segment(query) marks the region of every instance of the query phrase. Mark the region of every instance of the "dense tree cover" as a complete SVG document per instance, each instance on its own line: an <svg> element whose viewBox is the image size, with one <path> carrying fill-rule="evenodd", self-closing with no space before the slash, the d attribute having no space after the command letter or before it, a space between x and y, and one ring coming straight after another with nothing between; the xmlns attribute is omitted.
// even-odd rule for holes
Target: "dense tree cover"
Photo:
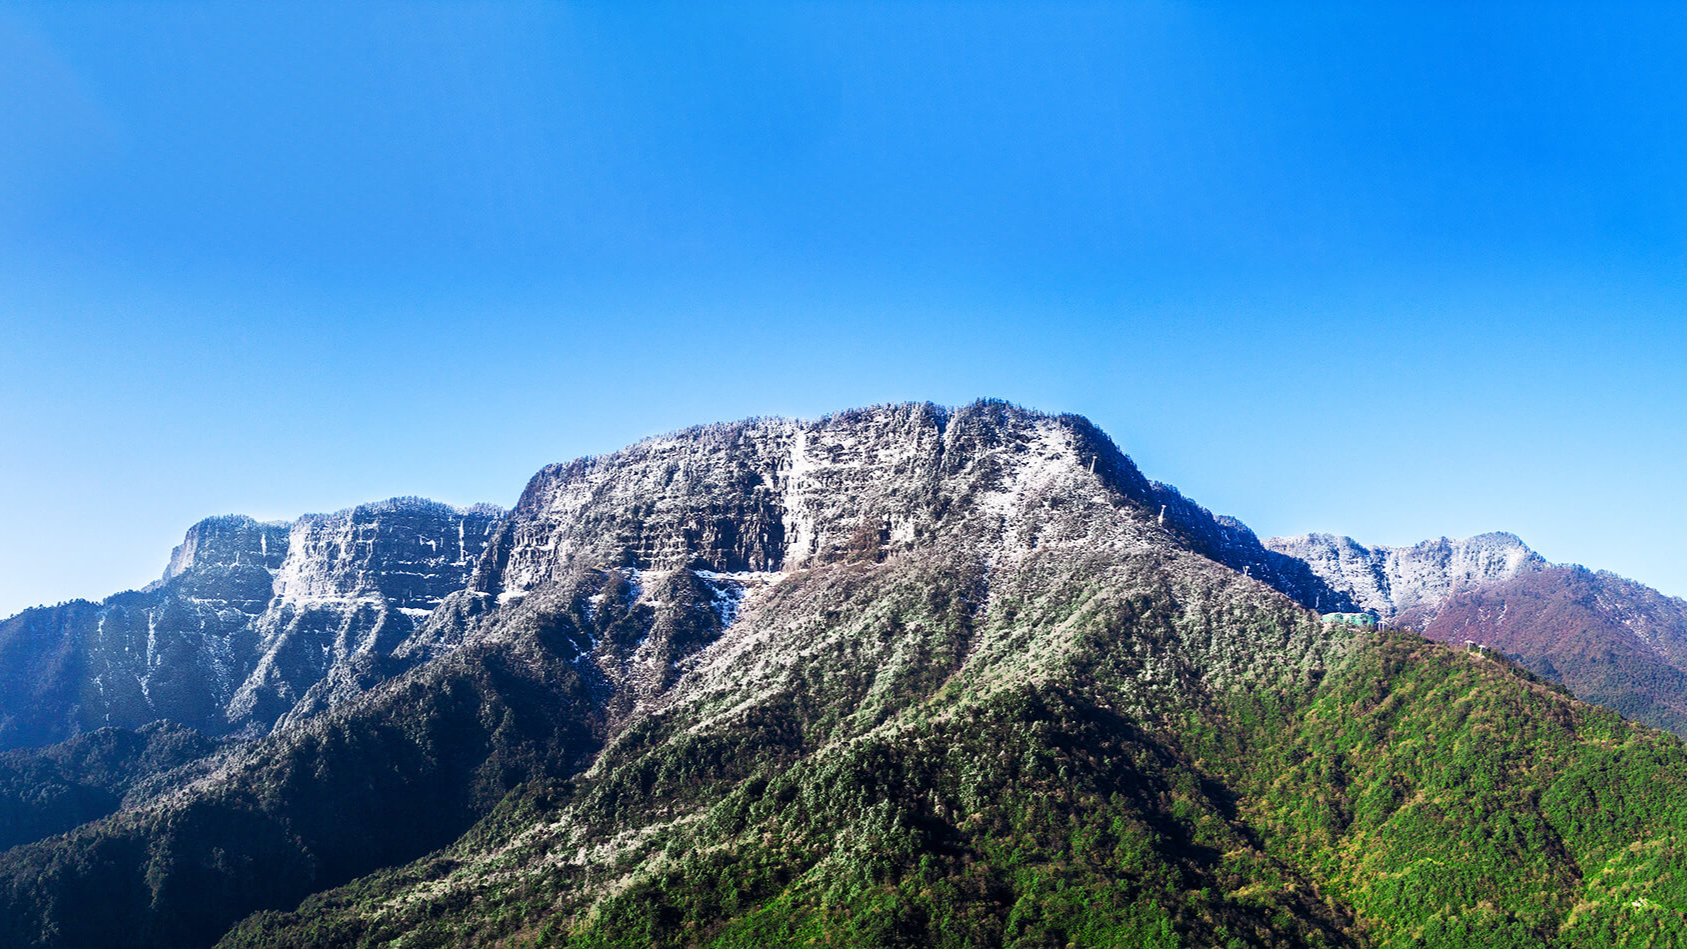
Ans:
<svg viewBox="0 0 1687 949"><path fill-rule="evenodd" d="M205 758L217 745L191 729L167 722L150 724L138 730L103 728L46 748L0 752L0 850L61 833L115 811L134 786Z"/></svg>
<svg viewBox="0 0 1687 949"><path fill-rule="evenodd" d="M1678 835L1687 824L1687 756L1678 740L1584 705L1506 661L1459 652L1406 634L1366 637L1328 678L1301 689L1232 690L1153 725L1109 710L1106 674L970 697L940 688L904 714L806 753L798 724L816 719L787 698L742 724L733 740L654 729L623 767L514 795L455 849L307 901L297 913L254 917L227 938L226 946L407 944L448 946L470 940L567 947L831 945L918 946L1670 946L1687 942L1687 879ZM599 848L588 860L556 859L544 873L530 870L565 837Z"/></svg>
<svg viewBox="0 0 1687 949"><path fill-rule="evenodd" d="M1367 943L1380 946L1654 946L1687 944L1687 750L1678 739L1576 701L1505 660L1430 644L1407 634L1376 639L1304 702L1288 708L1260 697L1239 698L1234 718L1256 723L1228 735L1192 727L1204 753L1227 758L1228 781L1242 794L1244 815L1274 853L1313 876L1326 894L1354 908ZM1244 748L1233 735L1255 736Z"/></svg>

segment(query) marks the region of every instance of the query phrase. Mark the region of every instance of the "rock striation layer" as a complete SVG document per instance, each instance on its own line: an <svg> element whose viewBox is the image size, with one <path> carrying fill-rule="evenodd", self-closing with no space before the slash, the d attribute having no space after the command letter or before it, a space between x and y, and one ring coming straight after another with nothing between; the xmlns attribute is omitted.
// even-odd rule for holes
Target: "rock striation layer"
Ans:
<svg viewBox="0 0 1687 949"><path fill-rule="evenodd" d="M174 720L211 735L265 731L320 682L390 653L445 596L464 587L502 511L484 505L461 510L418 498L399 498L325 515L308 515L290 523L261 523L244 516L209 517L190 528L157 583L95 603L81 600L27 611L0 622L0 749L44 745L104 726L134 728L160 720Z"/></svg>
<svg viewBox="0 0 1687 949"><path fill-rule="evenodd" d="M546 467L532 479L509 517L499 524L462 600L518 601L583 561L648 571L687 569L716 573L789 571L864 558L876 560L923 546L964 518L983 514L1004 531L1000 544L1033 547L1060 504L1051 483L1057 474L1079 474L1153 519L1154 533L1261 581L1309 607L1348 604L1348 598L1300 560L1269 549L1239 520L1214 515L1165 484L1148 481L1112 441L1082 417L1044 417L1003 403L983 402L957 411L925 403L854 410L812 421L769 419L705 426L645 440L615 454ZM1028 495L1039 500L1044 514L1019 527L1012 517ZM962 472L981 471L975 488L949 493L946 484Z"/></svg>

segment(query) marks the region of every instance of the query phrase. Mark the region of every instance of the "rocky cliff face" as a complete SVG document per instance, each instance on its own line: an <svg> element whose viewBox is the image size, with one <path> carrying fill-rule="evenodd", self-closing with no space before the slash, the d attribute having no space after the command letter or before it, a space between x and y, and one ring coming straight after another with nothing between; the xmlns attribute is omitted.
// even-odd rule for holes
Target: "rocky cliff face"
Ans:
<svg viewBox="0 0 1687 949"><path fill-rule="evenodd" d="M1246 528L1148 480L1090 423L985 401L962 409L886 405L810 421L760 420L692 429L540 472L503 519L401 504L290 524L278 563L275 536L245 523L184 542L180 567L134 609L204 576L250 660L218 714L261 720L297 696L275 729L158 796L127 788L123 812L0 854L0 945L354 945L791 943L810 938L862 945L1361 945L1423 941L1425 922L1503 921L1525 946L1589 923L1581 868L1603 866L1672 826L1647 809L1687 783L1678 744L1584 708L1508 663L1389 631L1354 634L1301 607L1448 604L1480 577L1544 575L1504 540L1377 557L1369 573L1263 546ZM1593 894L1612 913L1680 904L1676 891L1632 890L1625 869L1619 899ZM1596 768L1669 793L1595 795L1578 777ZM67 630L94 623L109 600L48 616ZM1442 929L1436 939L1460 946L1482 931ZM66 795L104 788L67 773ZM1668 619L1659 607L1631 612L1634 624ZM1604 928L1590 946L1642 929Z"/></svg>
<svg viewBox="0 0 1687 949"><path fill-rule="evenodd" d="M926 404L845 413L813 422L762 420L699 428L647 440L614 455L545 468L532 480L508 521L498 531L470 589L513 599L533 590L574 560L649 570L698 569L720 572L792 570L908 548L934 533L946 517L957 520L978 506L995 512L1014 488L1008 460L1045 471L1088 463L1076 432L978 417L1017 412L1005 406L985 405L956 413ZM940 482L988 456L988 476L972 496L938 499Z"/></svg>
<svg viewBox="0 0 1687 949"><path fill-rule="evenodd" d="M1169 722L1236 689L1315 680L1314 670L1351 642L1268 585L1193 550L1189 538L1205 528L1247 552L1249 539L1193 508L1162 520L1159 490L1090 423L987 401L955 410L926 405L881 406L811 421L761 420L692 429L538 473L510 515L493 523L484 551L455 551L434 525L419 531L376 515L294 524L262 614L249 627L255 667L230 694L233 713L261 718L317 676L280 728L180 796L147 803L55 843L12 852L0 891L0 930L54 931L64 945L135 931L157 946L207 944L244 911L294 905L306 893L444 846L515 786L539 779L572 779L595 761L624 776L608 792L631 805L826 748L845 749L908 710L962 701L1016 708L1025 688L1084 689L1106 682L1106 714ZM383 529L429 563L473 572L412 630L398 623L451 584L435 587L413 607L383 606L402 594L377 570ZM600 857L596 819L534 830L572 873ZM54 895L65 886L154 897L112 899L121 908L94 921L68 915ZM76 882L54 875L59 850L120 856L74 863ZM342 654L375 658L320 669ZM702 819L693 802L680 821Z"/></svg>
<svg viewBox="0 0 1687 949"><path fill-rule="evenodd" d="M465 585L500 512L482 507L460 511L422 499L397 499L293 522L264 524L239 515L209 518L190 528L160 580L141 591L119 594L96 604L82 601L29 610L0 623L0 748L45 744L107 725L133 727L168 718L211 734L267 729L318 683L348 666L389 654L444 597Z"/></svg>
<svg viewBox="0 0 1687 949"><path fill-rule="evenodd" d="M162 578L145 589L154 590L174 579L191 573L204 575L223 567L242 565L260 567L272 572L281 566L287 554L290 526L285 522L262 523L238 514L206 518L190 527L181 545L174 548Z"/></svg>
<svg viewBox="0 0 1687 949"><path fill-rule="evenodd" d="M1491 584L1546 567L1548 563L1511 533L1488 533L1461 540L1437 539L1402 548L1366 547L1349 538L1323 534L1268 538L1263 545L1272 551L1305 563L1313 573L1350 600L1352 608L1368 610L1402 625L1420 626L1432 619L1442 603L1455 592ZM1326 604L1324 612L1335 611Z"/></svg>
<svg viewBox="0 0 1687 949"><path fill-rule="evenodd" d="M509 518L499 525L464 597L517 601L584 561L644 571L696 570L711 573L794 571L848 560L876 560L926 544L962 521L1004 531L999 543L1033 550L1059 510L1061 479L1079 476L1151 518L1156 538L1192 549L1275 588L1309 607L1348 601L1303 562L1268 549L1238 520L1215 516L1166 485L1148 481L1106 436L1080 417L1045 417L988 401L956 411L924 403L857 410L809 422L775 419L702 427L644 441L612 455L548 467L533 478ZM965 490L948 492L946 483L965 470L973 479ZM1013 518L1029 502L1033 515L1022 525Z"/></svg>

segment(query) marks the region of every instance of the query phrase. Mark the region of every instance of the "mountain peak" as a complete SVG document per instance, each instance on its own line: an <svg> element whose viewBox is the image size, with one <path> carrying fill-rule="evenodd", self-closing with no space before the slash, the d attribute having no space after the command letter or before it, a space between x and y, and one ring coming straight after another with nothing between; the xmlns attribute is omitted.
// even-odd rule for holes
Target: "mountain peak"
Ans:
<svg viewBox="0 0 1687 949"><path fill-rule="evenodd" d="M789 569L854 555L865 544L887 552L958 522L972 507L947 503L945 485L960 476L976 496L1012 490L1017 478L1033 467L1045 473L1058 468L1102 478L1121 463L1135 473L1123 456L1098 468L1088 422L1036 412L987 399L955 410L920 402L848 410L808 421L763 418L695 427L639 441L615 453L547 466L532 479L510 518L501 527L474 583L477 591L518 593L533 587L572 557L654 570L695 567L724 572Z"/></svg>
<svg viewBox="0 0 1687 949"><path fill-rule="evenodd" d="M211 734L267 728L316 685L342 668L386 657L442 599L465 586L502 509L482 504L459 509L423 498L403 497L267 524L245 515L218 515L195 522L173 550L163 576L140 591L117 594L103 601L27 611L0 624L0 669L15 655L42 668L0 692L0 748L54 741L107 724L132 727L168 717ZM68 705L53 696L76 696Z"/></svg>
<svg viewBox="0 0 1687 949"><path fill-rule="evenodd" d="M1350 597L1355 605L1387 619L1417 625L1428 621L1448 596L1462 589L1495 582L1545 567L1548 563L1512 532L1491 532L1460 539L1436 538L1405 547L1367 546L1349 537L1323 533L1268 538L1262 543L1272 550L1305 562L1326 583Z"/></svg>
<svg viewBox="0 0 1687 949"><path fill-rule="evenodd" d="M272 569L279 566L287 550L288 522L260 522L248 516L231 514L207 517L191 526L185 534L183 542L172 550L169 562L159 582L166 582L191 570L245 563Z"/></svg>

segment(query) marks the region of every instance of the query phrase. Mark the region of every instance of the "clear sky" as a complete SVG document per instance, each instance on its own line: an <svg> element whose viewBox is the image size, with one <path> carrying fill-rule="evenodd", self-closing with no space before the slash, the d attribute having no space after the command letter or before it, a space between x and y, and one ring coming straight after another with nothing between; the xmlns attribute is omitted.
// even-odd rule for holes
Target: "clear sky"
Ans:
<svg viewBox="0 0 1687 949"><path fill-rule="evenodd" d="M1474 14L1463 5L1085 4L781 5L702 13L694 5L57 3L0 6L0 614L77 596L95 598L154 579L190 522L225 511L278 519L401 494L511 504L536 468L689 424L755 415L809 416L885 400L963 403L984 395L1091 417L1153 476L1266 534L1332 530L1374 544L1510 529L1552 560L1586 563L1687 595L1682 474L1687 446L1687 6L1525 3Z"/></svg>

